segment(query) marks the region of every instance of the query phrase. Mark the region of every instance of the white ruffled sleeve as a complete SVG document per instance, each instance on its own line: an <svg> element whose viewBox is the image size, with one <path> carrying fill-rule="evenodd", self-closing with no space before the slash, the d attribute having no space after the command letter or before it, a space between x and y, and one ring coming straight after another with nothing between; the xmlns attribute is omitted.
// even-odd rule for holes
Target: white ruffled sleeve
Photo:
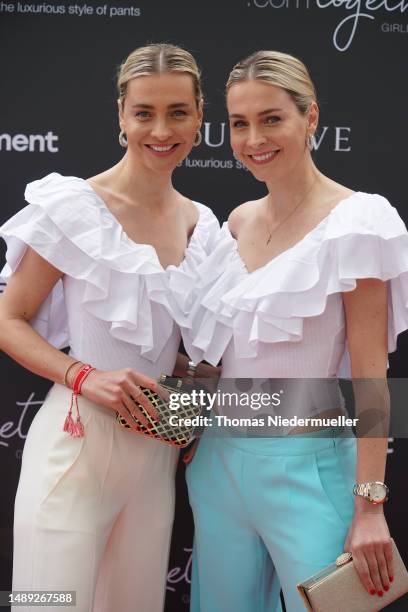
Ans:
<svg viewBox="0 0 408 612"><path fill-rule="evenodd" d="M310 232L297 244L254 272L248 273L238 253L237 245L225 223L218 245L208 260L201 268L201 291L198 295L192 318L192 343L190 354L194 360L205 359L215 365L219 361L229 342L233 339L237 358L252 358L257 356L259 343L300 342L303 336L304 318L317 316L324 312L329 294L355 290L358 279L377 278L388 282L388 352L396 350L397 335L408 328L408 232L397 211L384 197L359 192L341 202Z"/></svg>
<svg viewBox="0 0 408 612"><path fill-rule="evenodd" d="M174 306L174 311L178 313L177 318L179 323L183 323L183 327L190 327L188 322L195 299L195 291L199 280L198 276L200 267L206 260L217 242L220 229L219 223L216 217L210 208L199 203L195 203L199 211L200 219L189 242L183 261L177 266L172 265L167 268L169 279L169 285Z"/></svg>
<svg viewBox="0 0 408 612"><path fill-rule="evenodd" d="M6 222L0 229L0 235L5 241L7 246L6 263L1 272L1 278L7 281L18 267L29 245L34 250L50 263L60 269L64 256L64 238L62 233L47 214L46 205L40 206L36 202L26 206ZM34 329L57 348L63 348L69 345L69 336L62 281L59 280L36 314L30 322ZM37 191L35 186L41 181L37 181L28 185L25 192L25 199L29 202L33 191Z"/></svg>
<svg viewBox="0 0 408 612"><path fill-rule="evenodd" d="M245 267L239 257L233 239L225 222L217 236L217 242L212 245L211 251L198 269L197 285L194 294L194 302L190 316L190 335L185 340L185 347L191 359L196 363L205 360L214 365L218 364L232 336L232 320L225 311L223 297L229 293L246 275Z"/></svg>
<svg viewBox="0 0 408 612"><path fill-rule="evenodd" d="M194 360L191 354L193 338L192 333L192 317L197 298L197 289L200 284L202 268L218 242L220 230L219 222L211 209L201 204L196 203L200 214L200 222L197 226L190 240L183 260L179 266L168 266L167 271L169 278L169 297L175 318L180 328L185 349L190 357Z"/></svg>
<svg viewBox="0 0 408 612"><path fill-rule="evenodd" d="M354 206L340 206L329 224L326 239L332 241L334 248L335 269L337 270L340 291L349 291L355 288L357 279L376 278L388 282L388 352L396 351L398 335L408 329L408 233L404 223L395 208L381 195L358 194Z"/></svg>

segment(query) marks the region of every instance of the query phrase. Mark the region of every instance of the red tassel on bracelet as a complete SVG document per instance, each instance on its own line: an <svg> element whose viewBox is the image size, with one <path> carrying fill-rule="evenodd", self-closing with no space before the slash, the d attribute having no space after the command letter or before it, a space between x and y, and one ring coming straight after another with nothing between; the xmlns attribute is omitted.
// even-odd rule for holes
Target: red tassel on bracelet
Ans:
<svg viewBox="0 0 408 612"><path fill-rule="evenodd" d="M84 437L84 429L79 410L78 401L78 397L81 393L82 385L86 378L95 368L88 364L82 366L76 375L73 381L70 407L64 424L63 430L73 437ZM74 421L72 414L74 405L76 409L76 420Z"/></svg>

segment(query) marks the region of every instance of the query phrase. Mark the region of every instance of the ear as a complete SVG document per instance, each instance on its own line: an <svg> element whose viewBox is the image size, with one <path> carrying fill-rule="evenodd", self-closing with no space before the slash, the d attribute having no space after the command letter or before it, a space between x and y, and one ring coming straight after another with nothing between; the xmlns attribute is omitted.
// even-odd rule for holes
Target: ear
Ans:
<svg viewBox="0 0 408 612"><path fill-rule="evenodd" d="M307 120L308 128L308 132L314 134L316 130L318 125L319 115L319 108L316 102L312 102L309 108L308 115L308 122Z"/></svg>
<svg viewBox="0 0 408 612"><path fill-rule="evenodd" d="M203 116L203 107L204 101L202 97L199 103L197 111L198 117L198 123L199 121L198 129L200 129L202 124Z"/></svg>
<svg viewBox="0 0 408 612"><path fill-rule="evenodd" d="M121 100L120 97L117 101L118 105L118 115L119 125L121 129L122 130L123 130L124 124L124 100Z"/></svg>

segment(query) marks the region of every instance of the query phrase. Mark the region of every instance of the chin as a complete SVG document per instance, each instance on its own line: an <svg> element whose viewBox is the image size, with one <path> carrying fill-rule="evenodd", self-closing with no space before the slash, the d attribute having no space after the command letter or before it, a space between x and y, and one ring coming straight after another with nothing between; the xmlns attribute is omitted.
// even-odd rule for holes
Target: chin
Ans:
<svg viewBox="0 0 408 612"><path fill-rule="evenodd" d="M273 174L270 169L255 167L255 168L247 166L248 170L250 171L254 178L261 182L266 182L270 179Z"/></svg>
<svg viewBox="0 0 408 612"><path fill-rule="evenodd" d="M151 169L156 170L162 170L166 169L171 170L175 168L179 162L183 159L180 156L172 158L161 158L151 159L145 160L146 165L148 165Z"/></svg>

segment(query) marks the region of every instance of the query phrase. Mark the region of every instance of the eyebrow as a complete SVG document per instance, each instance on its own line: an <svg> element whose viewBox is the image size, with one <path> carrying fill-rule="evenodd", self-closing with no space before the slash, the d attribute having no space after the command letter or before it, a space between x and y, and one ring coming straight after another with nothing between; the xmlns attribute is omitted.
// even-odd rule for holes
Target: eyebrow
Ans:
<svg viewBox="0 0 408 612"><path fill-rule="evenodd" d="M276 108L270 108L272 109L267 109L258 113L258 116L262 116L271 113L276 112L280 112L284 109ZM232 114L228 116L231 118L244 118L244 115L236 114Z"/></svg>
<svg viewBox="0 0 408 612"><path fill-rule="evenodd" d="M137 103L132 105L132 108L139 108L148 110L152 110L155 106L143 103ZM183 108L191 106L187 103L181 102L176 102L178 103L169 104L167 108L171 109L176 108Z"/></svg>

